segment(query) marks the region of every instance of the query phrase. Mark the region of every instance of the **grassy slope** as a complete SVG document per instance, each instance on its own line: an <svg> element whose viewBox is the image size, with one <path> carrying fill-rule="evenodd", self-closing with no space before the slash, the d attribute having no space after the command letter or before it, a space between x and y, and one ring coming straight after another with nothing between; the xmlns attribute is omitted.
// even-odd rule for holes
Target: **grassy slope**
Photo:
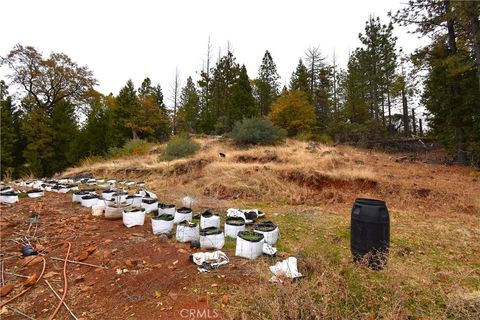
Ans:
<svg viewBox="0 0 480 320"><path fill-rule="evenodd" d="M278 247L287 255L298 256L300 271L306 275L301 281L279 285L270 284L268 266L274 263L266 258L245 265L254 276L255 286L238 284L224 289L235 303L225 307L232 316L256 319L259 313L265 318L275 319L290 318L383 318L387 319L418 318L438 319L447 318L480 318L480 177L469 168L418 163L395 163L389 155L344 147L324 147L311 148L305 143L293 141L278 147L264 147L245 150L237 148L225 141L201 140L202 150L192 158L168 162L158 161L158 154L88 164L68 170L66 174L73 175L87 170L99 176L142 180L165 201L175 201L186 195L195 195L197 207L211 207L219 211L229 207L259 207L267 212L268 218L278 223L282 232ZM360 196L386 199L391 213L391 257L387 268L381 272L370 271L352 263L349 246L349 210L354 199ZM218 157L218 152L227 153L226 159ZM161 153L163 147L159 146L156 151Z"/></svg>

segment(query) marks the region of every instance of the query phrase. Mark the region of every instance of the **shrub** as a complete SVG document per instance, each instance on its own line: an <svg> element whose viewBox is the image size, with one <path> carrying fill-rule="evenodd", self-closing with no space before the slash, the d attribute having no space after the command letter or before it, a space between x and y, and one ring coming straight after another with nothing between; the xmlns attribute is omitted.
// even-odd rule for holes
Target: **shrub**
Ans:
<svg viewBox="0 0 480 320"><path fill-rule="evenodd" d="M169 160L181 158L189 156L194 154L200 149L200 145L196 142L190 139L185 135L177 135L172 138L167 144L164 159Z"/></svg>
<svg viewBox="0 0 480 320"><path fill-rule="evenodd" d="M141 155L147 154L150 148L150 144L147 141L139 139L133 139L127 141L122 148L116 147L110 148L108 154L108 158L117 158L126 156Z"/></svg>
<svg viewBox="0 0 480 320"><path fill-rule="evenodd" d="M332 144L333 142L330 136L323 134L317 134L309 132L304 132L297 134L296 138L299 140L304 141L313 141L322 143L327 144Z"/></svg>
<svg viewBox="0 0 480 320"><path fill-rule="evenodd" d="M306 94L301 91L289 91L284 93L272 104L270 113L269 113L268 118L276 125L287 130L289 136L294 136L302 132L308 132L314 129L316 121L316 114L314 106L310 103Z"/></svg>
<svg viewBox="0 0 480 320"><path fill-rule="evenodd" d="M246 119L236 122L230 135L238 144L271 145L282 142L286 136L286 131L275 126L270 120L258 118L254 118L250 119Z"/></svg>
<svg viewBox="0 0 480 320"><path fill-rule="evenodd" d="M100 156L96 156L92 155L93 156L88 156L80 160L79 165L80 163L80 167L89 167L97 163L101 162L105 160L104 158Z"/></svg>

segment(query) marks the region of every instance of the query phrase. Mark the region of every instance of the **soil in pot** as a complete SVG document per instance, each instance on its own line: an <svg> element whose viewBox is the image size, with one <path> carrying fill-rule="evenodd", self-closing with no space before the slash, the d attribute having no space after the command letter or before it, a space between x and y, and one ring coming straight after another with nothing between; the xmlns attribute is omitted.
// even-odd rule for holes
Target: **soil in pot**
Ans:
<svg viewBox="0 0 480 320"><path fill-rule="evenodd" d="M240 226L245 225L245 220L243 218L239 217L230 217L226 219L225 223L231 225L236 226Z"/></svg>
<svg viewBox="0 0 480 320"><path fill-rule="evenodd" d="M159 216L156 216L152 217L152 219L157 220L166 221L170 221L174 220L174 217L171 215L167 214L163 214Z"/></svg>
<svg viewBox="0 0 480 320"><path fill-rule="evenodd" d="M250 242L259 242L263 240L264 239L264 235L253 231L241 231L238 233L238 237Z"/></svg>
<svg viewBox="0 0 480 320"><path fill-rule="evenodd" d="M262 231L263 232L269 232L275 230L277 227L274 223L270 221L266 221L266 222L259 223L255 225L254 230Z"/></svg>

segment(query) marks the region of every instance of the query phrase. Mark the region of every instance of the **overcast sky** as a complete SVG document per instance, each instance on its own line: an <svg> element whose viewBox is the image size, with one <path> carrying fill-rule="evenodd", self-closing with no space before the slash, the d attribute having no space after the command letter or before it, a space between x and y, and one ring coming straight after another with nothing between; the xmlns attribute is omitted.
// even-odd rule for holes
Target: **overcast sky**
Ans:
<svg viewBox="0 0 480 320"><path fill-rule="evenodd" d="M219 48L225 53L228 40L239 63L245 64L251 78L255 77L265 50L270 50L283 82L288 81L292 72L308 47L319 46L330 61L335 50L338 63L345 67L349 52L359 46L358 33L363 31L365 22L371 14L378 16L386 23L388 10L396 11L406 0L350 0L322 1L244 0L240 1L216 0L181 0L167 1L139 0L131 1L85 0L79 1L41 0L5 0L0 2L2 14L0 21L0 55L5 56L16 43L33 46L46 55L52 52L64 52L80 65L88 65L99 82L98 91L107 94L113 91L115 95L128 79L132 79L137 87L147 75L155 84L160 82L165 95L169 96L170 88L177 66L183 84L189 75L198 80L198 73L206 56L207 41L210 36L215 61L218 56ZM408 54L421 43L416 37L397 27L395 33L399 39L398 43ZM4 77L6 70L2 69L0 74Z"/></svg>

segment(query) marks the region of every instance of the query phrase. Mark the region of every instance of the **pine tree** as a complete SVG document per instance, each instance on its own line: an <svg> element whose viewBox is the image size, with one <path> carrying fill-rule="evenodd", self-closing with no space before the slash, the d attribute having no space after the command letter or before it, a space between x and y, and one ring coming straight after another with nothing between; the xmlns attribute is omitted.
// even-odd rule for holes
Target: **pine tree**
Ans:
<svg viewBox="0 0 480 320"><path fill-rule="evenodd" d="M42 177L49 176L55 172L50 168L50 163L55 154L55 146L53 142L54 131L52 128L51 120L46 110L40 107L34 107L25 116L22 120L21 125L22 134L25 136L26 144L23 151L23 155L26 161L26 170L30 173L38 177ZM21 103L31 103L28 98Z"/></svg>
<svg viewBox="0 0 480 320"><path fill-rule="evenodd" d="M180 106L178 112L178 121L177 125L179 132L197 133L200 129L200 100L198 92L193 81L191 77L187 77L187 82L185 86L181 91L180 102Z"/></svg>
<svg viewBox="0 0 480 320"><path fill-rule="evenodd" d="M311 102L310 81L309 74L307 69L303 63L302 59L300 59L295 71L292 74L289 87L290 87L290 90L296 90L301 91L305 93Z"/></svg>
<svg viewBox="0 0 480 320"><path fill-rule="evenodd" d="M78 159L79 155L74 146L74 142L79 132L76 119L74 106L66 101L59 101L54 108L51 117L51 128L53 133L52 140L54 147L55 145L54 152L52 159L49 164L49 169L52 173L60 171L66 167L73 165Z"/></svg>
<svg viewBox="0 0 480 320"><path fill-rule="evenodd" d="M276 99L279 93L279 87L280 85L278 81L280 77L279 77L276 66L269 51L267 50L264 55L262 62L259 69L259 76L255 82L257 90L256 91L257 102L260 113L263 117L269 113L272 102Z"/></svg>
<svg viewBox="0 0 480 320"><path fill-rule="evenodd" d="M158 140L162 141L167 139L170 134L169 114L163 100L163 93L160 85L152 86L151 80L147 77L143 81L141 86L138 90L139 107L140 109L136 120L137 126L143 126L143 138L151 140ZM152 127L146 129L141 122L145 122L146 125ZM146 114L143 118L139 114Z"/></svg>
<svg viewBox="0 0 480 320"><path fill-rule="evenodd" d="M212 94L211 105L215 121L215 129L216 133L226 133L230 127L231 121L231 104L230 106L232 92L232 88L238 77L240 68L232 52L228 51L226 55L220 58L212 72L213 76L212 83Z"/></svg>
<svg viewBox="0 0 480 320"><path fill-rule="evenodd" d="M245 118L251 118L259 116L260 113L255 103L255 100L252 93L252 89L245 65L242 65L239 76L232 88L231 100L229 104L231 109L229 119L229 129L232 130L234 123Z"/></svg>
<svg viewBox="0 0 480 320"><path fill-rule="evenodd" d="M15 146L17 142L17 138L15 132L15 127L14 108L11 96L8 96L8 89L3 80L1 80L0 83L0 136L1 140L0 144L1 148L0 155L0 159L1 177L3 177L7 170L12 173L16 164L15 163Z"/></svg>
<svg viewBox="0 0 480 320"><path fill-rule="evenodd" d="M432 43L416 53L413 58L417 69L427 66L426 89L422 97L424 104L431 113L428 122L433 129L432 133L445 143L456 156L456 160L462 163L466 163L468 158L474 158L474 162L480 162L480 138L475 125L478 121L480 110L479 86L480 82L480 52L478 20L479 5L467 0L463 3L451 1L416 0L408 3L406 7L398 11L393 17L396 22L402 25L416 25L416 33L433 38ZM472 91L474 85L476 93Z"/></svg>
<svg viewBox="0 0 480 320"><path fill-rule="evenodd" d="M135 124L133 121L136 117L136 113L139 109L140 105L137 95L135 87L132 80L128 80L126 84L120 91L116 99L116 119L117 123L121 126L126 135L130 130L132 139L138 139L139 137Z"/></svg>

